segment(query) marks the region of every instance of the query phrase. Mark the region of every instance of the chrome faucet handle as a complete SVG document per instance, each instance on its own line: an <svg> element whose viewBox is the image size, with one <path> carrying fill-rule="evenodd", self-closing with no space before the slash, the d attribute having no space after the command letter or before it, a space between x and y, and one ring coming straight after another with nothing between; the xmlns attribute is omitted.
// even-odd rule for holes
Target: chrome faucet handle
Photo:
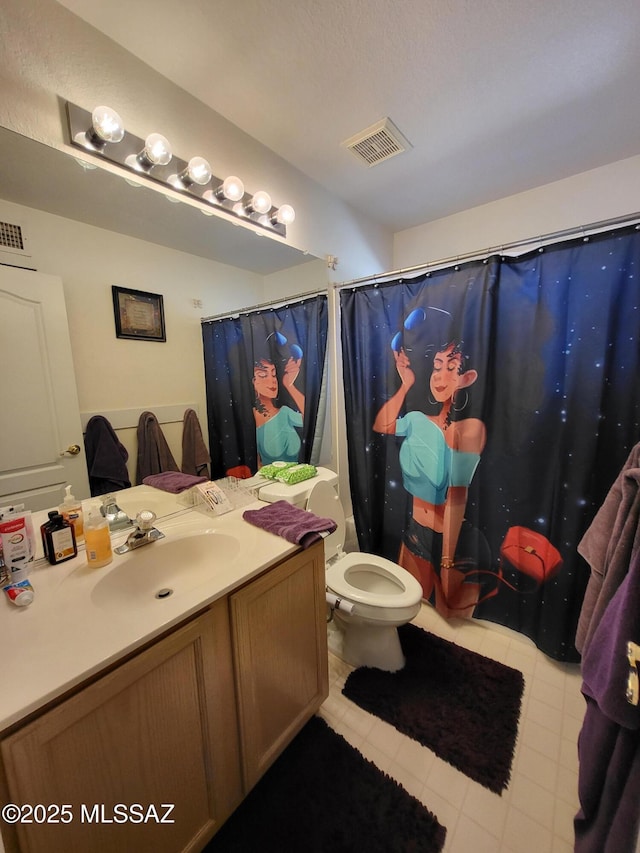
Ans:
<svg viewBox="0 0 640 853"><path fill-rule="evenodd" d="M153 511L149 510L141 510L136 516L134 524L141 532L145 532L151 530L157 517Z"/></svg>

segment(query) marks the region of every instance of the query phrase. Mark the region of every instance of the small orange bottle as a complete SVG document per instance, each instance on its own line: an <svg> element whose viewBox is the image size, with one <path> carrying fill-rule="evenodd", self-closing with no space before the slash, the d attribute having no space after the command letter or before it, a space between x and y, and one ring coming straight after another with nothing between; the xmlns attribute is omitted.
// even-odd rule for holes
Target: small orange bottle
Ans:
<svg viewBox="0 0 640 853"><path fill-rule="evenodd" d="M98 568L108 565L113 559L110 531L107 519L101 514L99 506L90 506L84 526L85 550L87 558L87 566Z"/></svg>

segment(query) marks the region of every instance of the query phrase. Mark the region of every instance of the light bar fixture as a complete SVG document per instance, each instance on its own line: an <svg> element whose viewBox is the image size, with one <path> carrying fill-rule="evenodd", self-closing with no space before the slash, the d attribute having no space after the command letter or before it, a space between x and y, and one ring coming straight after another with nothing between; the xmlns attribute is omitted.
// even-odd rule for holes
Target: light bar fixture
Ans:
<svg viewBox="0 0 640 853"><path fill-rule="evenodd" d="M243 182L236 176L229 176L223 180L213 175L210 164L203 157L195 156L186 162L174 156L169 141L160 133L152 132L143 140L126 131L123 123L116 110L100 105L90 112L67 101L66 106L71 144L97 157L136 173L138 182L148 179L198 201L203 205L202 212L211 213L218 211L232 218L249 222L286 238L286 226L294 221L295 213L291 205L284 204L278 208L274 207L269 193L263 190L252 193L246 192ZM169 193L166 197L174 200Z"/></svg>

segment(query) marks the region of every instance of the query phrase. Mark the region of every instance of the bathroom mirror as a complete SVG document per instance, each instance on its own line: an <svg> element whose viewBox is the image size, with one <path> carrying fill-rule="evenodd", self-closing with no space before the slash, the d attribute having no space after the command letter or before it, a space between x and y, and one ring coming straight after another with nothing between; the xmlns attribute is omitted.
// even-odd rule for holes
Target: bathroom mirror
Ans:
<svg viewBox="0 0 640 853"><path fill-rule="evenodd" d="M101 168L85 169L74 156L0 127L0 198L126 235L260 274L267 275L308 262L313 257L266 234L256 233L232 221L216 216L205 216L199 209L185 203L170 203L162 193L143 185L133 186L120 175Z"/></svg>
<svg viewBox="0 0 640 853"><path fill-rule="evenodd" d="M84 169L71 154L47 146L0 127L0 200L43 212L164 247L261 276L281 277L295 286L301 270L304 278L304 290L322 290L327 286L326 267L323 262L266 235L258 236L252 231L225 219L203 215L198 208L182 203L170 204L164 195L144 186L132 187L119 175L104 169ZM12 240L16 223L22 225L19 212L13 220L7 203L3 218L0 258L5 274L9 275L15 265L36 268L42 273L57 274L57 270L40 268L37 230L31 234L29 215L24 214L24 251L20 254ZM87 406L92 412L123 411L165 403L164 409L172 408L152 389L147 397L138 398L135 378L123 370L121 379L108 388L109 396L102 399L93 397ZM136 356L139 369L155 376L166 376L167 364L175 352L170 348L185 346L180 334L185 328L184 315L180 315L181 326L167 343L141 342ZM128 352L112 331L113 311L104 311L95 317L108 329L101 345L109 358L109 369L115 374L116 359L125 358ZM32 471L35 462L30 457L22 461L18 472L11 466L13 479L4 494L22 493L30 488L21 472ZM38 495L45 503L41 508L56 505L61 477L78 487L79 478L55 473L54 481L46 486L57 496L50 499L42 483L37 484ZM169 400L174 405L198 404L201 398L197 382L192 375L182 398ZM88 353L93 340L76 321L74 341ZM90 360L81 358L76 369L78 381L90 382ZM92 276L85 252L77 270L77 279ZM223 303L226 310L247 308L247 302L233 305L233 295ZM195 329L199 319L194 299L193 310L188 319ZM122 441L129 441L132 423L115 426L128 435ZM77 427L67 444L81 444ZM177 292L181 296L191 296L180 281ZM56 444L54 448L66 460L66 449ZM0 439L0 444L10 446L6 432ZM56 371L63 385L67 373ZM286 298L288 293L274 293L275 298ZM199 358L193 347L189 352L191 358ZM23 442L32 451L36 442ZM54 465L48 454L45 467ZM156 370L156 362L162 364L164 372ZM49 386L49 398L57 398ZM37 376L44 377L47 371L39 370ZM50 447L55 439L48 433ZM126 446L133 460L132 447Z"/></svg>

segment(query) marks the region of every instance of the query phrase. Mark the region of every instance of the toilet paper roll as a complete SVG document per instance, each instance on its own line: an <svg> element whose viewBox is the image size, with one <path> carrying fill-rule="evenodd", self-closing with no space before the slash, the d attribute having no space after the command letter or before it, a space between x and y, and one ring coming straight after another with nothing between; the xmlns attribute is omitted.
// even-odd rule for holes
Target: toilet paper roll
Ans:
<svg viewBox="0 0 640 853"><path fill-rule="evenodd" d="M349 601L345 601L327 590L326 595L326 599L328 604L335 609L351 614L354 610L355 604Z"/></svg>

